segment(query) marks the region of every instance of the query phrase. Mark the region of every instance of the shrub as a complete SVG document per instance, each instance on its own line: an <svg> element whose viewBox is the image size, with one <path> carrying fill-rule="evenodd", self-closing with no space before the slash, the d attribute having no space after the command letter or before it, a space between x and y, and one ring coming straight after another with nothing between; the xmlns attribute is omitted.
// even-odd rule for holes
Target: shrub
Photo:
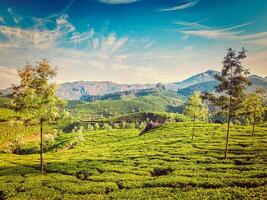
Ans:
<svg viewBox="0 0 267 200"><path fill-rule="evenodd" d="M94 125L94 129L97 130L99 130L100 127L98 123L95 123Z"/></svg>
<svg viewBox="0 0 267 200"><path fill-rule="evenodd" d="M114 129L119 129L120 127L121 126L117 123L116 122L113 126Z"/></svg>
<svg viewBox="0 0 267 200"><path fill-rule="evenodd" d="M112 128L113 127L108 124L107 123L103 124L103 127L101 127L105 130L111 130Z"/></svg>
<svg viewBox="0 0 267 200"><path fill-rule="evenodd" d="M89 131L93 131L94 129L94 127L90 124L87 125L87 130Z"/></svg>
<svg viewBox="0 0 267 200"><path fill-rule="evenodd" d="M122 121L121 126L122 129L125 129L127 124L125 121Z"/></svg>
<svg viewBox="0 0 267 200"><path fill-rule="evenodd" d="M128 123L127 126L127 128L134 129L135 127L135 123Z"/></svg>
<svg viewBox="0 0 267 200"><path fill-rule="evenodd" d="M83 170L79 171L76 172L76 177L79 179L84 180L88 180L89 176L93 175L92 174L91 172Z"/></svg>
<svg viewBox="0 0 267 200"><path fill-rule="evenodd" d="M139 125L139 129L144 129L146 127L146 123L145 122L141 122Z"/></svg>
<svg viewBox="0 0 267 200"><path fill-rule="evenodd" d="M81 127L77 128L77 132L80 133L82 133L84 131L84 127L83 126L79 126Z"/></svg>

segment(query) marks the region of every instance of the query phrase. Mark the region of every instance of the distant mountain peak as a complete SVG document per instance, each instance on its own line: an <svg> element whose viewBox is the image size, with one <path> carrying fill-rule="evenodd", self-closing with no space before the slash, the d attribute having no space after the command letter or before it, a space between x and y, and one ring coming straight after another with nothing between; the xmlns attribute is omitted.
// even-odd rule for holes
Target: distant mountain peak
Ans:
<svg viewBox="0 0 267 200"><path fill-rule="evenodd" d="M262 79L263 79L263 77L256 75L251 75L247 77L251 78ZM265 78L266 78L266 77L265 76Z"/></svg>
<svg viewBox="0 0 267 200"><path fill-rule="evenodd" d="M208 70L205 72L202 73L212 76L214 76L215 74L219 74L221 72L214 70Z"/></svg>
<svg viewBox="0 0 267 200"><path fill-rule="evenodd" d="M210 81L214 81L215 80L214 77L215 74L219 74L219 72L214 70L207 70L207 71L194 75L180 82L170 83L172 84L167 84L167 88L171 89L175 89L176 90L188 87L192 85L198 84L201 83Z"/></svg>

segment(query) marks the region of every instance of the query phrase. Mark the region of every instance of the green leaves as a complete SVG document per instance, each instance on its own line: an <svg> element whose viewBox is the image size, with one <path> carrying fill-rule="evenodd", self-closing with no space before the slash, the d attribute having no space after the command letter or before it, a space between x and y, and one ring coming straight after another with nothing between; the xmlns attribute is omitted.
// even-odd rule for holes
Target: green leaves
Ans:
<svg viewBox="0 0 267 200"><path fill-rule="evenodd" d="M244 91L247 86L251 84L247 76L250 72L244 66L243 68L241 61L246 58L246 54L247 50L243 48L240 52L236 53L236 51L230 48L227 50L227 54L224 59L223 64L224 65L220 74L215 75L215 79L220 82L216 88L216 92L221 93L221 96L213 101L213 103L220 107L224 110L229 111L231 116L237 116L240 109L243 101L245 97Z"/></svg>
<svg viewBox="0 0 267 200"><path fill-rule="evenodd" d="M32 114L36 118L41 119L44 121L51 121L61 118L60 111L59 107L65 103L56 96L56 88L54 83L51 83L51 81L56 75L56 71L51 66L48 61L44 59L35 66L28 64L23 68L19 72L20 81L20 85L16 86L13 86L12 103L13 108L18 111L23 111Z"/></svg>
<svg viewBox="0 0 267 200"><path fill-rule="evenodd" d="M242 116L243 114L247 120L249 124L255 123L259 121L263 118L264 108L264 98L263 94L264 92L260 90L256 90L255 92L247 94L245 101L243 102L243 106L241 112Z"/></svg>
<svg viewBox="0 0 267 200"><path fill-rule="evenodd" d="M200 92L196 92L190 97L186 103L185 111L185 115L186 115L197 120L207 120L208 116L208 110L206 106L202 103L202 100L200 96L201 95Z"/></svg>

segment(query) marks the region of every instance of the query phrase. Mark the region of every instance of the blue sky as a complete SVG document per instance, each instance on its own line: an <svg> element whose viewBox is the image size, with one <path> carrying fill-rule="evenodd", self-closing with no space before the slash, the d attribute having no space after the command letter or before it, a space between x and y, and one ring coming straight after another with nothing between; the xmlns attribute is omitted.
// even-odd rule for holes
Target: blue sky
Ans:
<svg viewBox="0 0 267 200"><path fill-rule="evenodd" d="M57 82L84 80L100 81L105 80L123 83L147 83L179 81L189 76L209 69L220 70L223 57L228 47L240 50L244 45L248 50L248 56L244 63L250 69L251 73L263 76L267 76L267 0L261 0L114 0L60 0L56 1L18 0L0 0L0 89L18 81L17 75L17 69L24 66L26 62L34 63L43 58L48 58L53 66L57 66L58 72Z"/></svg>

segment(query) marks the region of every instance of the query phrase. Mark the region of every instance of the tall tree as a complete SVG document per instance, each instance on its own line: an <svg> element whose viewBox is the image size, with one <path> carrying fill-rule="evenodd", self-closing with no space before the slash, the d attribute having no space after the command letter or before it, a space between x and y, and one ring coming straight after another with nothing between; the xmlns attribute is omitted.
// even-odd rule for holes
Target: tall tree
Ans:
<svg viewBox="0 0 267 200"><path fill-rule="evenodd" d="M195 125L196 120L206 120L208 117L208 111L207 107L203 103L201 97L201 93L197 91L193 93L193 95L189 97L188 101L186 102L185 111L184 110L185 115L186 115L192 118L193 122L192 137L191 141L193 142L194 139Z"/></svg>
<svg viewBox="0 0 267 200"><path fill-rule="evenodd" d="M264 91L261 89L257 89L256 91L248 94L244 102L243 103L243 109L244 109L243 113L250 125L251 123L252 125L252 135L254 135L256 123L263 119L264 111Z"/></svg>
<svg viewBox="0 0 267 200"><path fill-rule="evenodd" d="M50 81L56 76L56 72L54 68L52 68L48 61L49 60L44 59L35 66L28 64L26 66L19 70L20 84L17 86L13 85L13 94L11 95L13 108L17 111L22 111L28 113L32 116L39 121L40 127L40 165L41 175L44 171L43 152L43 126L44 122L55 120L60 118L60 112L59 107L64 103L56 95L56 91L55 84Z"/></svg>
<svg viewBox="0 0 267 200"><path fill-rule="evenodd" d="M221 73L214 76L219 83L216 87L216 92L220 94L219 96L216 96L208 94L203 94L204 98L208 98L213 104L220 108L220 114L223 114L227 116L227 128L225 149L224 156L225 160L227 157L228 147L230 131L230 124L233 119L238 116L242 107L242 103L245 98L245 93L244 91L247 86L251 84L247 76L250 72L242 65L241 61L246 58L246 54L247 50L243 48L240 52L236 53L236 51L230 48L229 48L225 57L224 56L223 67Z"/></svg>

